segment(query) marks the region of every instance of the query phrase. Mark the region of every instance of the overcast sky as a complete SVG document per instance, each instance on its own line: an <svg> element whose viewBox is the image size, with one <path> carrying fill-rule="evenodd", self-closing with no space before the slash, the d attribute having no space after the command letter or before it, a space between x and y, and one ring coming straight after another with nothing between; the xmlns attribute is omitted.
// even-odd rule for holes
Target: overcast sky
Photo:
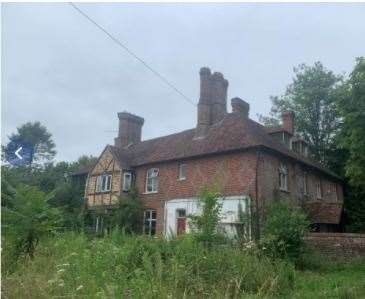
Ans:
<svg viewBox="0 0 365 299"><path fill-rule="evenodd" d="M337 73L350 73L356 57L365 55L365 4L129 4L115 3L111 4L78 4L78 6L117 37L146 62L166 77L194 102L198 102L199 90L199 68L207 65L214 71L221 71L229 81L228 100L237 95L250 103L250 117L256 119L256 113L267 114L271 105L269 96L282 94L293 76L293 67L301 63L311 64L319 60L328 68ZM26 121L41 121L52 134L57 147L57 160L74 160L84 154L99 155L106 144L112 144L118 125L117 112L125 110L144 117L143 140L192 128L196 123L196 108L163 83L139 62L121 49L102 32L66 3L52 4L2 4L2 142L7 142L7 136Z"/></svg>

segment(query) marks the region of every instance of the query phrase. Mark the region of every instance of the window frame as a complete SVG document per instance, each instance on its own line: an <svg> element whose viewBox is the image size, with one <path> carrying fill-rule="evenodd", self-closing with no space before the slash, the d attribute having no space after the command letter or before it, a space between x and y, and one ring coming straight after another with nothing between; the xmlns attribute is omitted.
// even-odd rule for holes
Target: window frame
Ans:
<svg viewBox="0 0 365 299"><path fill-rule="evenodd" d="M179 181L186 180L187 176L186 175L186 167L187 167L186 163L179 163L178 166L178 179ZM184 171L181 170L183 169Z"/></svg>
<svg viewBox="0 0 365 299"><path fill-rule="evenodd" d="M282 191L289 192L289 187L288 172L289 174L288 168L286 165L282 164L281 163L278 170L279 176L279 190ZM282 182L283 183L284 181L284 186L283 186Z"/></svg>
<svg viewBox="0 0 365 299"><path fill-rule="evenodd" d="M103 175L98 175L96 178L96 188L95 186L96 193L103 193L110 192L112 188L112 174L101 174Z"/></svg>
<svg viewBox="0 0 365 299"><path fill-rule="evenodd" d="M144 211L143 216L143 233L145 234L149 234L147 235L152 236L156 234L157 218L157 211L152 209L148 209ZM148 226L148 230L146 233L146 229ZM149 212L149 217L147 217L147 215ZM146 223L146 222L148 222L147 226ZM153 219L153 215L155 216Z"/></svg>
<svg viewBox="0 0 365 299"><path fill-rule="evenodd" d="M316 183L316 197L318 200L322 200L323 198L323 193L322 184L321 180L318 180Z"/></svg>
<svg viewBox="0 0 365 299"><path fill-rule="evenodd" d="M132 184L133 176L131 171L125 171L123 174L123 180L122 191L125 192L129 192L131 190ZM127 176L129 176L129 181L127 180L126 179ZM128 187L126 183L128 182Z"/></svg>
<svg viewBox="0 0 365 299"><path fill-rule="evenodd" d="M159 169L157 168L149 168L146 173L145 192L147 194L153 193L157 193L158 191L158 183ZM149 190L149 186L151 186L151 190Z"/></svg>

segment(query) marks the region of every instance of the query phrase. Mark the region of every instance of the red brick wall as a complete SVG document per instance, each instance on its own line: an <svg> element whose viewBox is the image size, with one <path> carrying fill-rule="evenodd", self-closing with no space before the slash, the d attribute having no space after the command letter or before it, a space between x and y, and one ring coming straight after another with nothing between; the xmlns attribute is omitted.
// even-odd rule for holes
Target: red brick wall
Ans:
<svg viewBox="0 0 365 299"><path fill-rule="evenodd" d="M253 194L255 189L255 181L256 155L254 151L246 151L246 152L226 154L183 161L186 165L186 180L178 180L178 165L180 161L170 162L138 167L136 170L136 186L142 201L146 209L155 209L157 212L157 232L163 232L163 227L164 213L163 209L164 205L164 201L174 199L195 197L203 186L217 183L221 190L220 190L225 196L247 194ZM158 193L145 194L146 173L148 169L153 167L159 169Z"/></svg>
<svg viewBox="0 0 365 299"><path fill-rule="evenodd" d="M300 164L286 158L265 152L261 152L259 160L258 185L258 196L260 200L271 200L277 192L282 197L290 199L293 203L298 204L303 200L308 201L317 200L316 191L316 182L320 181L322 185L322 192L323 196L322 200L330 202L332 201L343 202L343 194L342 185L338 182L314 170L305 167ZM279 191L279 180L278 169L281 163L287 166L288 170L288 192ZM307 173L307 185L308 193L304 196L301 186L301 177L303 176L304 172ZM337 190L334 192L330 191L332 190ZM331 185L335 186L333 189Z"/></svg>
<svg viewBox="0 0 365 299"><path fill-rule="evenodd" d="M314 249L318 251L323 254L328 255L340 257L346 257L346 258L358 256L365 256L365 234L334 233L309 233L305 239L309 247Z"/></svg>

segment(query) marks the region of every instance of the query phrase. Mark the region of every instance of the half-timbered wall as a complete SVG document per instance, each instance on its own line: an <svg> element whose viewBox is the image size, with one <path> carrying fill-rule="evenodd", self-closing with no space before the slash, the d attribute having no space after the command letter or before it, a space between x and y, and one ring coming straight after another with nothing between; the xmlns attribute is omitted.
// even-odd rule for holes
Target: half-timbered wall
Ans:
<svg viewBox="0 0 365 299"><path fill-rule="evenodd" d="M92 207L104 205L112 205L118 203L118 197L120 194L121 186L122 170L119 165L118 161L116 161L111 152L110 149L106 148L100 157L98 162L88 177L85 195L87 201L87 205L92 208ZM112 174L111 191L109 192L96 192L96 184L97 176L101 175L104 174Z"/></svg>

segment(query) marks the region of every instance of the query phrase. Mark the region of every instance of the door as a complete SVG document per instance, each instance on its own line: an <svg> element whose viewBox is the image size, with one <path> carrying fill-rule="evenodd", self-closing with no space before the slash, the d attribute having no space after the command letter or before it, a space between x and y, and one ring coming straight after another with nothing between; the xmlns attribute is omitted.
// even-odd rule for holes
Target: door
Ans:
<svg viewBox="0 0 365 299"><path fill-rule="evenodd" d="M177 235L180 235L186 232L186 213L185 209L180 209L176 211L177 219Z"/></svg>

